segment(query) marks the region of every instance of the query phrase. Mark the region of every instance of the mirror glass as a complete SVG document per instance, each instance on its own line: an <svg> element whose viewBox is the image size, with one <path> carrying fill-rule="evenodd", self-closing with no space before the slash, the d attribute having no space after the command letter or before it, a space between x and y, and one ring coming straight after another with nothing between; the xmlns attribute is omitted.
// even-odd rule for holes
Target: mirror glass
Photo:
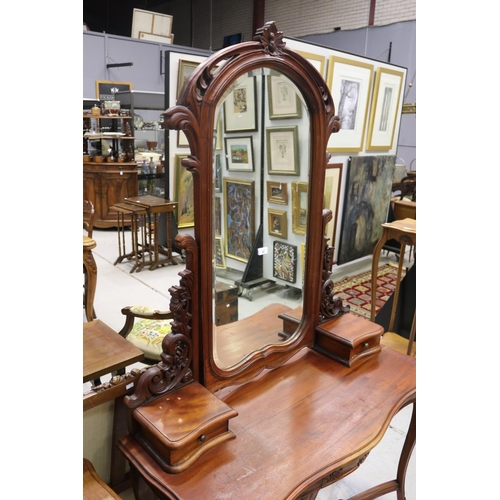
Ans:
<svg viewBox="0 0 500 500"><path fill-rule="evenodd" d="M213 166L213 275L214 361L221 370L233 369L253 352L266 346L282 344L292 337L299 324L303 295L308 185L310 166L310 122L307 107L297 86L286 76L274 70L261 68L235 80L218 104L214 123ZM298 318L295 322L284 322L283 314Z"/></svg>

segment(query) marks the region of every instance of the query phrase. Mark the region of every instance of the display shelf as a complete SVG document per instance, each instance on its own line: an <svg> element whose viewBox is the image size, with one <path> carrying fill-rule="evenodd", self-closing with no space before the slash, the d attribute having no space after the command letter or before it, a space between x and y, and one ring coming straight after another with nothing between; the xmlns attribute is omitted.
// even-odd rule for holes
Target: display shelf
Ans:
<svg viewBox="0 0 500 500"><path fill-rule="evenodd" d="M134 136L125 134L132 134L132 128L125 127L126 122L130 124L132 116L108 115L95 115L89 114L83 111L83 198L93 203L95 212L94 227L99 228L115 227L117 223L117 213L110 209L117 203L122 202L125 198L138 195L138 178L137 165L134 159ZM92 158L97 156L101 157L101 161L87 161ZM109 161L109 151L116 157ZM103 128L110 131L107 133L101 133ZM89 134L88 130L95 130L95 134Z"/></svg>

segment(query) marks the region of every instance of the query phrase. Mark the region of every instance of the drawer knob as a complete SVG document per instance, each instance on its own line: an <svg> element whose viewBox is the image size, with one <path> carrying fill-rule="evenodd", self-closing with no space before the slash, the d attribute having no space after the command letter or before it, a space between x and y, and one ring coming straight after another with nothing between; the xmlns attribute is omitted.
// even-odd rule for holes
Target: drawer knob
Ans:
<svg viewBox="0 0 500 500"><path fill-rule="evenodd" d="M364 347L365 349L369 347L369 343L367 342L366 341L363 345L363 349Z"/></svg>
<svg viewBox="0 0 500 500"><path fill-rule="evenodd" d="M202 443L206 441L206 435L201 435L199 438L199 439Z"/></svg>

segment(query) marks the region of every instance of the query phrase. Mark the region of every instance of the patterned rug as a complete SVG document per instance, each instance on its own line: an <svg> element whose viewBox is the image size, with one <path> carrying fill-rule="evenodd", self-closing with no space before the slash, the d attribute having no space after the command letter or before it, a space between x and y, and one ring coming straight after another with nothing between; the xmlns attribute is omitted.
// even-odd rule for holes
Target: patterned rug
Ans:
<svg viewBox="0 0 500 500"><path fill-rule="evenodd" d="M365 318L370 319L371 311L371 270L352 277L347 277L338 282L334 286L335 294L342 298L350 307L351 312ZM397 275L397 265L389 263L379 268L377 279L377 293L375 311L378 312L394 292ZM402 274L402 278L406 275L403 267Z"/></svg>

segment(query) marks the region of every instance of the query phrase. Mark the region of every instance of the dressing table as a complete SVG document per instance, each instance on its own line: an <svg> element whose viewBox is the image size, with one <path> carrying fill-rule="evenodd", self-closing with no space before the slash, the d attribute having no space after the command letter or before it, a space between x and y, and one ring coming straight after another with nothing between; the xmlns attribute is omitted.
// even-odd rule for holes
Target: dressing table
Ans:
<svg viewBox="0 0 500 500"><path fill-rule="evenodd" d="M273 21L258 30L253 40L223 49L198 66L185 83L176 105L164 112L164 127L185 132L192 153L181 162L193 175L195 211L195 236L177 234L174 244L185 252L186 264L177 286L171 287L172 332L163 339L161 361L141 374L133 394L125 397L130 431L115 444L130 464L136 499L154 498L187 500L210 499L315 499L319 491L357 469L382 438L396 412L413 403L412 418L394 478L352 498L356 500L369 500L396 490L398 500L404 500L404 477L416 436L415 359L380 345L381 327L351 314L335 292L331 276L333 250L324 234L332 213L322 208L328 137L341 128L331 95L322 77L308 61L288 47ZM220 129L230 137L252 134L256 168L249 172L230 172L230 178L254 187L254 208L245 215L253 221L247 266L254 265L263 280L275 280L277 291L257 311L240 302L237 322L216 325L215 222L214 153ZM304 230L276 236L268 229L264 186L269 179L286 185L306 181L309 187L301 204ZM264 154L271 147L269 129L285 131L276 141L282 159ZM279 89L284 109L291 111L276 123L279 111L273 89ZM280 259L274 250L276 241L290 249L289 259ZM285 298L292 287L301 300L298 306ZM294 281L286 274L275 273L278 265L292 272ZM296 126L295 145L285 132ZM304 247L303 259L297 257L294 249ZM287 205L283 221L293 220ZM227 132L231 119L238 134ZM247 115L255 112L255 126ZM226 257L232 254L226 241Z"/></svg>

